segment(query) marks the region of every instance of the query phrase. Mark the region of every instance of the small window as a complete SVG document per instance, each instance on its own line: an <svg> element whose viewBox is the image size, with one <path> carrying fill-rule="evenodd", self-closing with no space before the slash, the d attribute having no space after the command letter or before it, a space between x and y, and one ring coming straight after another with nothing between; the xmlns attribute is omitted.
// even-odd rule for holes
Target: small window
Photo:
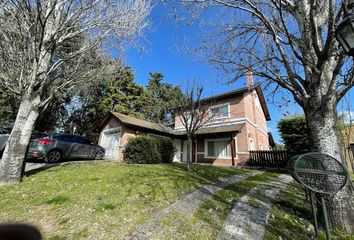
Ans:
<svg viewBox="0 0 354 240"><path fill-rule="evenodd" d="M222 104L224 105L210 107L210 115L216 118L225 118L229 117L229 104Z"/></svg>

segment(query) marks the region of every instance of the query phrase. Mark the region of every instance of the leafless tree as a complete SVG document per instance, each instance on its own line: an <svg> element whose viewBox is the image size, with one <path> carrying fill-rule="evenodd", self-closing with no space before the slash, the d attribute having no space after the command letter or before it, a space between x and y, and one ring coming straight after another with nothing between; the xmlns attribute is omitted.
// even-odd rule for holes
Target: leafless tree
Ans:
<svg viewBox="0 0 354 240"><path fill-rule="evenodd" d="M354 139L354 125L353 112L351 106L351 101L350 94L344 96L340 105L341 105L341 117L342 117L340 125L340 134L344 156L344 158L347 162L347 167L349 172L353 173L354 165L354 157L352 153L350 144Z"/></svg>
<svg viewBox="0 0 354 240"><path fill-rule="evenodd" d="M177 108L176 113L179 119L184 127L187 137L187 144L192 147L192 152L196 151L195 141L198 130L207 124L214 118L216 114L210 111L211 101L202 100L203 87L200 85L190 84L189 89L186 90L185 97L182 102L181 107ZM192 160L187 152L187 167L189 172L192 171ZM192 158L194 158L194 154L192 154Z"/></svg>
<svg viewBox="0 0 354 240"><path fill-rule="evenodd" d="M30 140L31 132L40 110L49 104L58 92L67 91L75 86L87 83L100 73L87 59L88 54L92 53L91 49L100 48L106 44L121 46L140 35L142 31L148 24L147 18L150 12L151 6L149 0L35 0L31 1L17 0L0 0L0 87L7 89L18 96L21 100L17 116L0 165L0 183L12 183L20 181L27 146Z"/></svg>
<svg viewBox="0 0 354 240"><path fill-rule="evenodd" d="M267 1L259 0L185 0L186 4L191 13L200 14L208 10L212 13L213 21L205 39L199 41L200 45L196 50L196 54L232 76L235 80L246 73L247 69L251 68L254 74L274 83L290 92L297 103L303 108L310 131L313 150L329 154L344 163L340 144L337 117L337 104L354 84L354 73L353 62L338 45L335 36L336 27L343 17L344 7L339 1L329 0L318 1L314 0L271 0ZM347 187L335 195L330 204L330 210L332 226L354 233L354 201L353 190L348 182ZM221 16L215 17L218 12Z"/></svg>

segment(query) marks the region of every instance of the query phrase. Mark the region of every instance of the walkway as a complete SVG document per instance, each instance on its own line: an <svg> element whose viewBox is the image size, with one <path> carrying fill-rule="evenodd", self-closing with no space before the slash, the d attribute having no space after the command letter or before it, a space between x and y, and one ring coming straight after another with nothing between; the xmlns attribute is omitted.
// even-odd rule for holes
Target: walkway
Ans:
<svg viewBox="0 0 354 240"><path fill-rule="evenodd" d="M149 239L153 234L157 232L161 234L164 230L160 223L167 216L172 213L176 212L192 216L195 211L201 203L211 198L215 193L228 186L234 183L244 180L249 177L262 173L262 171L257 171L255 170L251 172L252 173L235 175L228 178L224 181L219 181L213 184L202 187L195 191L187 195L174 203L167 208L157 213L144 224L137 228L131 235L124 238L125 240L132 239L136 240Z"/></svg>
<svg viewBox="0 0 354 240"><path fill-rule="evenodd" d="M263 239L270 212L271 205L270 204L279 192L281 190L285 188L293 179L288 175L283 174L278 177L270 180L253 188L245 195L241 198L231 211L218 235L217 239L219 240L224 239L251 240L261 240Z"/></svg>

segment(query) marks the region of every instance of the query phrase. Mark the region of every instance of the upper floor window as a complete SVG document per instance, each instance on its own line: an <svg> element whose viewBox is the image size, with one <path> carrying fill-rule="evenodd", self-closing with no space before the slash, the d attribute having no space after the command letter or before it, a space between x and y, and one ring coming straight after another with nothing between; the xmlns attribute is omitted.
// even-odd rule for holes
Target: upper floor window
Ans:
<svg viewBox="0 0 354 240"><path fill-rule="evenodd" d="M209 113L211 117L216 118L228 118L230 113L229 108L229 103L225 103L225 104L218 105L210 107L209 109Z"/></svg>

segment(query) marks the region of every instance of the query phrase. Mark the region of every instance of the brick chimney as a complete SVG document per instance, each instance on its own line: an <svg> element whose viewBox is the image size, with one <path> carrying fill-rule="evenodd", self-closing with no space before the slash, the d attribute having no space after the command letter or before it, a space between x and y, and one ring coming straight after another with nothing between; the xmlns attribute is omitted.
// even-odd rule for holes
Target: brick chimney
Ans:
<svg viewBox="0 0 354 240"><path fill-rule="evenodd" d="M247 85L250 86L254 85L253 76L253 71L251 69L247 69Z"/></svg>

